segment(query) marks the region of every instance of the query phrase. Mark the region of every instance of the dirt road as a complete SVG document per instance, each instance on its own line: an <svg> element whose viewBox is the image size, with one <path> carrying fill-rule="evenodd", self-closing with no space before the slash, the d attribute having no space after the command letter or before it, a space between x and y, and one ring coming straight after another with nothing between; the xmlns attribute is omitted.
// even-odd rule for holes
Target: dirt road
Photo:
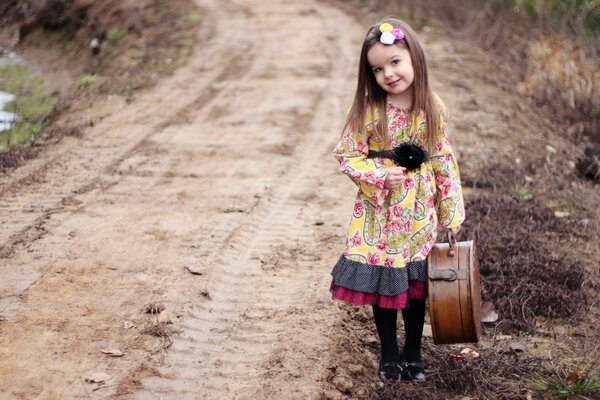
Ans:
<svg viewBox="0 0 600 400"><path fill-rule="evenodd" d="M318 2L196 0L202 16L194 55L188 64L131 103L113 95L79 119L97 121L79 138L67 138L28 164L0 178L0 399L134 398L138 399L313 398L319 395L332 354L333 329L341 317L342 309L328 301L329 270L340 253L355 187L339 174L331 153L355 86L355 69L363 30L355 19L336 8ZM485 56L475 50L443 38L423 34L434 68L434 85L452 112L460 111L460 123L453 126L453 138L465 172L493 157L518 157L544 142L564 143L522 107L515 108L516 99L482 78ZM83 380L93 372L105 372L112 377L102 389ZM111 359L100 350L117 347L126 355ZM158 316L147 313L148 307L159 312Z"/></svg>
<svg viewBox="0 0 600 400"><path fill-rule="evenodd" d="M195 55L188 65L131 104L113 103L112 114L88 130L81 139L66 141L0 181L2 209L0 303L0 398L102 398L114 394L130 398L308 398L317 395L328 343L324 334L338 311L326 302L329 269L341 245L339 201L332 203L341 186L351 188L337 176L330 154L354 84L355 46L361 33L353 20L339 10L310 2L249 1L224 3L198 0L202 18ZM160 321L174 321L169 352L155 351L161 340L140 332L154 317L143 313L149 303L163 304ZM99 370L112 376L110 387L96 391L82 379ZM107 358L100 350L115 346L126 354L121 358ZM136 325L126 330L126 321Z"/></svg>

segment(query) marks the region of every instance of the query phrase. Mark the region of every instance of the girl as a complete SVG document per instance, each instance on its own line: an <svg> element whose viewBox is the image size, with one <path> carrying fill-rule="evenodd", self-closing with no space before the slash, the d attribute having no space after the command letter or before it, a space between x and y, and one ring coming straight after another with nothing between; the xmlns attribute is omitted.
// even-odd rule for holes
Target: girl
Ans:
<svg viewBox="0 0 600 400"><path fill-rule="evenodd" d="M403 20L386 19L368 29L360 55L357 91L340 140L333 153L340 163L341 169L359 187L348 233L345 251L333 268L331 289L333 298L359 305L372 305L375 322L381 345L379 375L382 380L425 380L420 351L426 304L426 258L434 243L440 225L457 234L464 219L464 208L458 167L448 139L443 104L430 90L426 58L414 32ZM398 347L396 329L398 309L402 309L405 331L405 342L401 352Z"/></svg>

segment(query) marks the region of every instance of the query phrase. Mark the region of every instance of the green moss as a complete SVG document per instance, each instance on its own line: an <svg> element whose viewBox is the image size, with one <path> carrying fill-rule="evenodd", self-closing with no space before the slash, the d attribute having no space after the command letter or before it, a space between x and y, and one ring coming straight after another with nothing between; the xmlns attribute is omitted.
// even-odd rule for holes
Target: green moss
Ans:
<svg viewBox="0 0 600 400"><path fill-rule="evenodd" d="M0 65L0 91L8 92L16 96L13 101L5 105L4 110L15 113L21 118L16 121L11 130L3 133L0 140L2 148L7 148L14 144L27 142L31 139L43 129L43 121L49 115L53 108L56 98L44 88L41 80L36 77L24 66L14 63L9 62Z"/></svg>
<svg viewBox="0 0 600 400"><path fill-rule="evenodd" d="M36 123L24 122L26 123L19 124L18 128L13 132L13 144L23 144L29 141L42 131L43 127L43 123Z"/></svg>

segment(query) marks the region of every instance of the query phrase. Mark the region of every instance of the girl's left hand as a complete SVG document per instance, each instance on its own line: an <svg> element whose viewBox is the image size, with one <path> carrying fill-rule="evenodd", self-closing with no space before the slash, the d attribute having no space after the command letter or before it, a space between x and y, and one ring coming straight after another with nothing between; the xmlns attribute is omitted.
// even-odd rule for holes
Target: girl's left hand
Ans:
<svg viewBox="0 0 600 400"><path fill-rule="evenodd" d="M453 236L456 238L457 238L457 236L460 230L460 226L453 228L450 229L450 232L451 230Z"/></svg>

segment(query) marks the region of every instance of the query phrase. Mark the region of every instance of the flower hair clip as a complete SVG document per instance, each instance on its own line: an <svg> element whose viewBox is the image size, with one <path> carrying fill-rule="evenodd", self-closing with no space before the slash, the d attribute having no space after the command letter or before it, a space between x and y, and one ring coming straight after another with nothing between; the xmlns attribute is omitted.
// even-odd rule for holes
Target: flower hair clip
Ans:
<svg viewBox="0 0 600 400"><path fill-rule="evenodd" d="M405 35L403 31L399 28L395 28L389 23L384 23L379 26L380 33L381 31L380 42L383 44L389 45L394 44L395 41L404 39Z"/></svg>

